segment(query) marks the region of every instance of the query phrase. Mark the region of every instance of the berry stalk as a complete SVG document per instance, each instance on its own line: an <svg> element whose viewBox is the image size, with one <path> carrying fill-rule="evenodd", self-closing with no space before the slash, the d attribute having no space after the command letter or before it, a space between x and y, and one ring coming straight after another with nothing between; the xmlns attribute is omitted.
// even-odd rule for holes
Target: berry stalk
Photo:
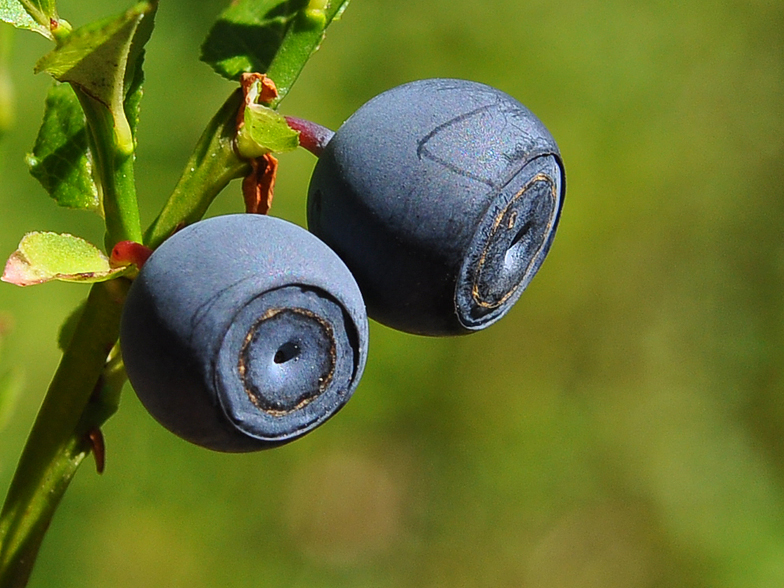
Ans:
<svg viewBox="0 0 784 588"><path fill-rule="evenodd" d="M323 126L308 120L296 117L286 116L285 119L289 126L300 133L299 138L300 146L309 151L316 156L319 157L335 133L331 130Z"/></svg>

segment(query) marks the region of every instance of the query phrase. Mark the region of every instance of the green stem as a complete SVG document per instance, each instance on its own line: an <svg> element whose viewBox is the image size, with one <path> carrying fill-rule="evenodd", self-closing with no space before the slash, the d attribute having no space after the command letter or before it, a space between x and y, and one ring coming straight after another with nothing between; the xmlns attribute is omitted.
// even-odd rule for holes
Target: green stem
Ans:
<svg viewBox="0 0 784 588"><path fill-rule="evenodd" d="M146 232L144 244L154 249L178 229L201 219L216 196L231 180L243 177L251 170L248 162L239 157L235 149L236 125L236 115L242 99L241 91L235 91L211 121L201 137L175 189L159 215ZM302 11L287 32L266 74L275 82L279 94L272 106L277 106L288 92L298 77L308 59L321 43L326 28L346 7L348 0L332 0L324 7L324 0L311 0L308 8Z"/></svg>
<svg viewBox="0 0 784 588"><path fill-rule="evenodd" d="M95 391L100 392L106 384L98 385L109 355L117 341L122 307L129 283L125 278L92 285L85 308L51 383L19 462L0 516L0 585L4 588L25 587L45 532L58 505L77 468L90 449L86 433L100 425L111 412L99 407L104 403L99 399L91 403ZM108 379L113 390L119 381L115 373ZM99 405L98 409L88 409L93 404Z"/></svg>
<svg viewBox="0 0 784 588"><path fill-rule="evenodd" d="M127 378L118 342L114 347L104 367L100 380L101 386L94 393L87 408L82 416L81 423L85 427L99 426L110 418L118 409L122 390Z"/></svg>
<svg viewBox="0 0 784 588"><path fill-rule="evenodd" d="M231 180L243 177L250 171L250 164L239 157L235 150L234 141L236 134L236 116L242 100L241 91L237 90L229 98L210 122L198 142L172 194L159 215L146 232L144 244L152 248L157 247L177 229L201 219L216 196Z"/></svg>
<svg viewBox="0 0 784 588"><path fill-rule="evenodd" d="M118 144L115 122L109 109L83 92L78 86L72 85L85 114L92 140L91 147L95 159L94 168L98 175L97 182L101 190L106 226L105 246L108 252L118 242L126 240L141 242L142 232L136 194L134 168L134 154L127 154L127 149Z"/></svg>
<svg viewBox="0 0 784 588"><path fill-rule="evenodd" d="M316 51L323 40L326 28L339 16L348 4L349 0L331 0L326 7L321 6L325 3L321 0L311 0L308 7L300 13L287 31L279 48L265 73L275 82L278 92L278 97L270 106L275 107L280 103L289 91L300 74L311 55Z"/></svg>

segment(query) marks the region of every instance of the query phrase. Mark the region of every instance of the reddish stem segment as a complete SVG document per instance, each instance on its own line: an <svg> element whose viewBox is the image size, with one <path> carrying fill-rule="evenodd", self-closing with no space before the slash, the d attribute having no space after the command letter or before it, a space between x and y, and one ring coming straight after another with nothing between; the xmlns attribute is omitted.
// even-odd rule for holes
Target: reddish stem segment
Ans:
<svg viewBox="0 0 784 588"><path fill-rule="evenodd" d="M295 117L286 116L285 118L289 126L293 129L300 132L299 140L301 146L316 156L319 157L328 143L334 135L333 131L325 127L311 121Z"/></svg>
<svg viewBox="0 0 784 588"><path fill-rule="evenodd" d="M105 468L105 444L103 435L101 429L98 427L94 427L88 432L87 437L92 449L95 460L97 473L102 474Z"/></svg>
<svg viewBox="0 0 784 588"><path fill-rule="evenodd" d="M121 241L116 244L111 252L110 263L113 267L125 266L130 264L134 264L140 269L152 253L152 249L133 241Z"/></svg>

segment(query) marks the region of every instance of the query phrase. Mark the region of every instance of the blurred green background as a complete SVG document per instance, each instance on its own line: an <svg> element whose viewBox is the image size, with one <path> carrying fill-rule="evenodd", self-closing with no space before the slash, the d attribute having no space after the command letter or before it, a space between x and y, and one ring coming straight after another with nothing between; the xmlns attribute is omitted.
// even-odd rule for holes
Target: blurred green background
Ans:
<svg viewBox="0 0 784 588"><path fill-rule="evenodd" d="M174 438L147 416L128 387L118 414L106 425L107 471L100 478L86 461L67 494L44 543L31 585L86 588L111 586L428 587L444 586L561 588L784 587L784 19L784 4L778 1L603 2L354 0L280 109L335 128L368 98L397 84L423 77L463 77L491 84L515 96L539 115L559 142L567 168L568 190L559 235L539 275L507 318L487 331L464 338L437 340L404 335L373 324L367 372L354 398L337 417L305 438L273 451L241 456L211 453ZM196 59L200 43L225 1L162 1L149 47L137 170L145 223L155 217L207 120L233 88ZM15 88L15 124L0 140L0 252L5 259L27 230L68 231L101 243L101 222L88 214L59 210L27 172L22 156L33 144L49 79L31 74L35 62L50 46L43 38L19 31L15 36L10 71ZM85 286L54 284L24 289L0 283L0 311L14 326L3 346L0 367L20 366L26 387L9 424L0 433L0 490L3 494L58 358L55 339L59 323L86 293ZM304 224L305 196L314 157L299 152L282 156L274 214ZM60 0L60 14L76 25L126 9L122 0ZM214 204L211 214L240 210L241 200L236 184Z"/></svg>

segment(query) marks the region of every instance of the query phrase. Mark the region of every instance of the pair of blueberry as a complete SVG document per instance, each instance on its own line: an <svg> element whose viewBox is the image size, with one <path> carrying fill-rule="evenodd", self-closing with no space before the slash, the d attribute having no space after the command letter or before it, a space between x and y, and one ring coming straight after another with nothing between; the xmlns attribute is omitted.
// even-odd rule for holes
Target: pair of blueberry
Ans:
<svg viewBox="0 0 784 588"><path fill-rule="evenodd" d="M370 100L345 122L327 144L315 168L308 195L308 225L312 234L281 219L249 214L215 217L184 228L160 246L146 263L129 292L123 318L121 340L128 377L145 407L167 428L189 441L220 451L248 451L288 443L324 422L349 400L365 367L368 335L367 314L378 321L403 331L426 335L452 335L477 331L497 321L511 308L539 268L552 243L564 198L564 172L558 149L549 132L528 109L503 92L479 83L435 78L399 86Z"/></svg>

